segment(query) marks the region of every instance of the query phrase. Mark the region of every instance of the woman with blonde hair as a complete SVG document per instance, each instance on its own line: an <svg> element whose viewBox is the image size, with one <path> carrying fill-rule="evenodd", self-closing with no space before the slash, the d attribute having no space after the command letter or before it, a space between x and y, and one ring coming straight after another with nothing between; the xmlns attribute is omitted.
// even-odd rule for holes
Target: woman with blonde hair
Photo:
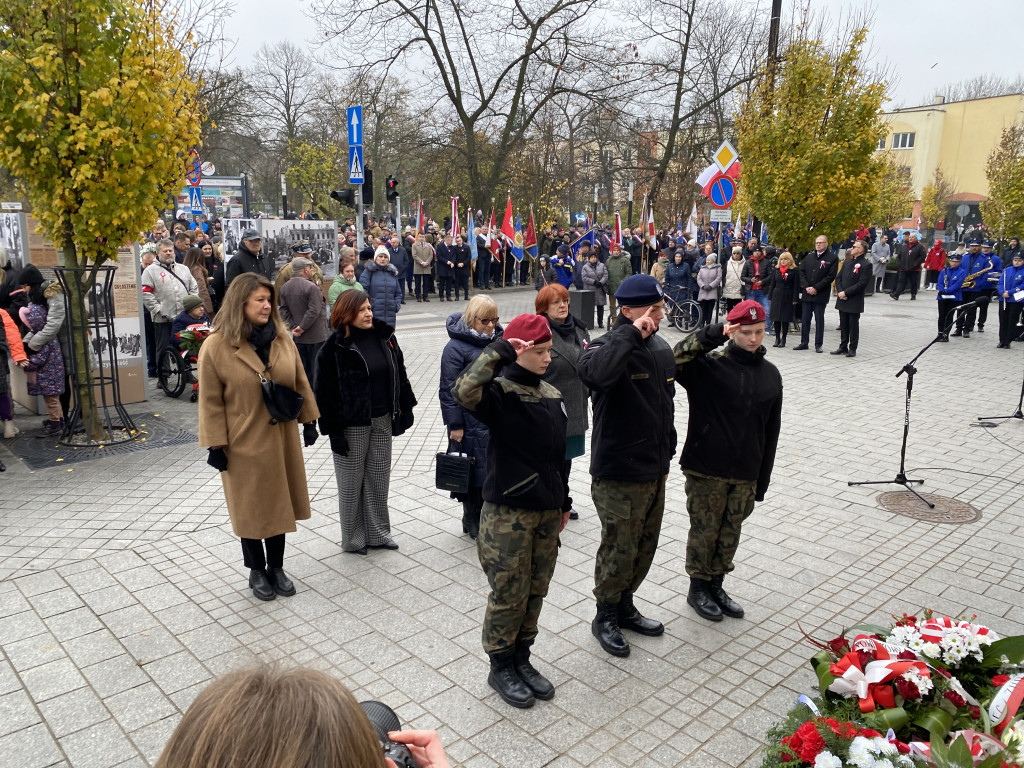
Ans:
<svg viewBox="0 0 1024 768"><path fill-rule="evenodd" d="M774 326L776 340L773 347L785 347L789 326L795 316L795 306L798 301L800 282L794 258L788 251L784 251L779 257L777 266L772 270L765 284L764 292L769 299L770 312L769 320Z"/></svg>
<svg viewBox="0 0 1024 768"><path fill-rule="evenodd" d="M202 386L199 391L199 444L209 447L208 463L220 472L233 531L240 537L245 566L250 569L249 583L255 597L264 601L295 594L295 586L282 570L286 533L296 532L296 520L310 519L311 513L302 448L294 422L272 419L263 398L262 381L271 381L295 391L303 398L298 420L306 425L303 434L306 447L317 439L315 424L319 411L296 348L277 311L277 298L272 282L257 273L242 273L231 282L219 312L216 328L201 346L198 361Z"/></svg>
<svg viewBox="0 0 1024 768"><path fill-rule="evenodd" d="M325 768L363 768L395 766L384 758L380 740L363 708L341 682L322 671L303 668L283 669L269 667L235 670L209 684L193 701L172 734L156 764L156 768ZM420 768L448 768L449 764L436 731L400 731L387 734L392 741L406 744Z"/></svg>
<svg viewBox="0 0 1024 768"><path fill-rule="evenodd" d="M457 403L452 394L452 387L460 374L478 357L485 347L503 336L497 306L491 297L480 293L467 302L465 312L452 313L447 319L446 328L450 338L441 355L439 397L443 421L448 430L450 440L461 445L461 452L476 458L469 494L455 496L463 505L462 529L472 540L477 538L483 501L483 488L487 468L486 455L489 438L488 428L470 412Z"/></svg>

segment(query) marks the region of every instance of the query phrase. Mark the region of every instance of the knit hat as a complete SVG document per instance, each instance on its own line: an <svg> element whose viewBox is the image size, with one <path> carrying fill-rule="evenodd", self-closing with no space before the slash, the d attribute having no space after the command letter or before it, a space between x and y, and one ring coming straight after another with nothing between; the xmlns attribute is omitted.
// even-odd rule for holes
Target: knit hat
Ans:
<svg viewBox="0 0 1024 768"><path fill-rule="evenodd" d="M747 299L736 305L728 314L726 318L728 323L733 324L747 325L765 321L766 317L764 309L759 303L753 300Z"/></svg>
<svg viewBox="0 0 1024 768"><path fill-rule="evenodd" d="M44 282L44 278L36 266L29 264L23 268L19 274L16 283L20 285L38 286Z"/></svg>
<svg viewBox="0 0 1024 768"><path fill-rule="evenodd" d="M556 252L559 254L565 255L569 254L570 250L568 246L564 244L562 244L557 247Z"/></svg>
<svg viewBox="0 0 1024 768"><path fill-rule="evenodd" d="M616 302L621 306L630 307L642 307L655 304L664 299L664 293L661 285L657 279L649 275L638 274L625 278L615 293Z"/></svg>
<svg viewBox="0 0 1024 768"><path fill-rule="evenodd" d="M552 337L550 326L546 318L536 314L521 314L513 319L504 329L504 339L515 338L536 344L549 341Z"/></svg>
<svg viewBox="0 0 1024 768"><path fill-rule="evenodd" d="M390 259L391 255L390 251L383 245L379 245L374 252L374 258L383 255Z"/></svg>
<svg viewBox="0 0 1024 768"><path fill-rule="evenodd" d="M198 296L189 294L185 297L183 301L184 312L190 312L197 307L202 305L202 299Z"/></svg>

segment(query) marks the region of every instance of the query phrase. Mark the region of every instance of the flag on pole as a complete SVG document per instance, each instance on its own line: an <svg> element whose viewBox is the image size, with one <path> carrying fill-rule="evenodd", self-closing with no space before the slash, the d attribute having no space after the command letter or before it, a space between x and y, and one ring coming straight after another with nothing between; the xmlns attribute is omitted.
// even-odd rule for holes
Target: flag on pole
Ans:
<svg viewBox="0 0 1024 768"><path fill-rule="evenodd" d="M535 227L532 207L531 206L530 216L524 240L524 248L527 254L533 259L538 258L538 244Z"/></svg>
<svg viewBox="0 0 1024 768"><path fill-rule="evenodd" d="M694 202L689 221L688 226L690 230L691 236L693 236L699 232L699 225L697 219L697 211L695 202Z"/></svg>
<svg viewBox="0 0 1024 768"><path fill-rule="evenodd" d="M419 198L419 203L418 201L415 229L415 235L425 231L426 228L425 223L425 218L423 214L423 207L422 198Z"/></svg>
<svg viewBox="0 0 1024 768"><path fill-rule="evenodd" d="M467 228L466 232L469 246L471 253L471 261L474 262L478 259L478 250L476 233L472 210L469 206L467 209Z"/></svg>
<svg viewBox="0 0 1024 768"><path fill-rule="evenodd" d="M653 214L653 209L652 207L648 209L648 216L646 228L647 230L647 236L649 244L652 249L656 250L658 246L655 231L655 226Z"/></svg>
<svg viewBox="0 0 1024 768"><path fill-rule="evenodd" d="M516 215L513 238L511 245L511 252L517 263L522 261L524 254L524 239L521 224L520 216Z"/></svg>
<svg viewBox="0 0 1024 768"><path fill-rule="evenodd" d="M592 252L595 246L595 234L589 216L587 218L586 231L575 241L569 245L570 251L574 264L578 257L579 250L583 242L589 242Z"/></svg>
<svg viewBox="0 0 1024 768"><path fill-rule="evenodd" d="M612 240L612 245L618 245L621 249L622 243L622 235L621 218L620 213L616 210Z"/></svg>
<svg viewBox="0 0 1024 768"><path fill-rule="evenodd" d="M767 239L768 233L768 227L766 223L762 222L760 236L760 242L765 243L771 242Z"/></svg>
<svg viewBox="0 0 1024 768"><path fill-rule="evenodd" d="M459 229L458 204L459 196L454 196L450 198L451 200L451 234L454 240L460 233Z"/></svg>
<svg viewBox="0 0 1024 768"><path fill-rule="evenodd" d="M497 229L496 214L495 210L492 205L492 209L487 238L487 247L494 259L501 261L501 244Z"/></svg>
<svg viewBox="0 0 1024 768"><path fill-rule="evenodd" d="M507 200L507 204L501 228L501 234L510 245L514 242L515 231L513 224L513 210L510 195Z"/></svg>

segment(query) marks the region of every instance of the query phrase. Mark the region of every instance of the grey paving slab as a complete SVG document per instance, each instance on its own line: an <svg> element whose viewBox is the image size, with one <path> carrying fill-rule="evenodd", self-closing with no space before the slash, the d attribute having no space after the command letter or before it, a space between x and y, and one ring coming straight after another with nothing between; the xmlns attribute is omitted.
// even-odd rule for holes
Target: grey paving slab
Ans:
<svg viewBox="0 0 1024 768"><path fill-rule="evenodd" d="M948 391L962 385L964 372L983 382L995 411L1013 411L1024 367L1019 350L996 350L988 334L934 348L919 362L907 463L932 492L956 497L982 509L980 523L948 527L896 516L877 507L876 496L890 487L847 487L847 479L886 479L896 472L903 412L903 382L893 375L934 333L934 298L923 292L915 303L869 298L856 360L768 348L786 383L783 427L772 488L746 524L729 589L747 608L747 618L711 626L686 606L685 544L688 528L682 479L675 467L669 477L665 521L655 565L636 597L641 609L666 623L662 638L635 637L629 659L605 656L591 636L593 560L601 530L589 493L588 455L575 462L570 484L581 518L566 529L533 660L558 686L555 698L523 712L507 707L486 684L487 667L479 636L487 587L472 543L461 533L459 504L433 488L433 454L445 446L435 389L448 305L432 304L400 319L398 330L419 404L413 429L394 443L391 506L398 550L361 557L340 553L336 481L326 440L304 451L314 514L289 540L285 564L300 590L297 597L261 604L248 593L237 540L231 535L219 480L195 444L85 462L72 473L56 468L31 472L0 447L7 468L0 518L0 766L152 766L182 713L214 676L258 661L308 665L334 674L360 697L384 699L412 726L439 729L457 766L754 766L764 733L813 682L798 624L814 635L926 605L948 612L976 612L999 633L1024 633L1024 570L1016 541L1024 532L1024 487L1018 480L1024 425L1014 422L983 430ZM194 432L196 406L151 391L148 409ZM533 291L494 292L503 318L532 309ZM676 430L686 434L685 394L677 395ZM833 315L827 321L826 346L835 342Z"/></svg>

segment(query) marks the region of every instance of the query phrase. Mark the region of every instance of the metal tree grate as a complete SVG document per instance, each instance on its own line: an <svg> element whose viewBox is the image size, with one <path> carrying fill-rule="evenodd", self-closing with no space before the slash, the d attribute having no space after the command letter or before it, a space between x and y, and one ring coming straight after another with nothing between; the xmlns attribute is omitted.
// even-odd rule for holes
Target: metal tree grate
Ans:
<svg viewBox="0 0 1024 768"><path fill-rule="evenodd" d="M878 504L884 509L892 513L918 520L935 523L954 524L961 524L977 522L981 519L981 512L965 502L955 499L926 493L922 495L930 502L934 504L935 508L929 508L911 493L903 491L881 493L877 498Z"/></svg>

